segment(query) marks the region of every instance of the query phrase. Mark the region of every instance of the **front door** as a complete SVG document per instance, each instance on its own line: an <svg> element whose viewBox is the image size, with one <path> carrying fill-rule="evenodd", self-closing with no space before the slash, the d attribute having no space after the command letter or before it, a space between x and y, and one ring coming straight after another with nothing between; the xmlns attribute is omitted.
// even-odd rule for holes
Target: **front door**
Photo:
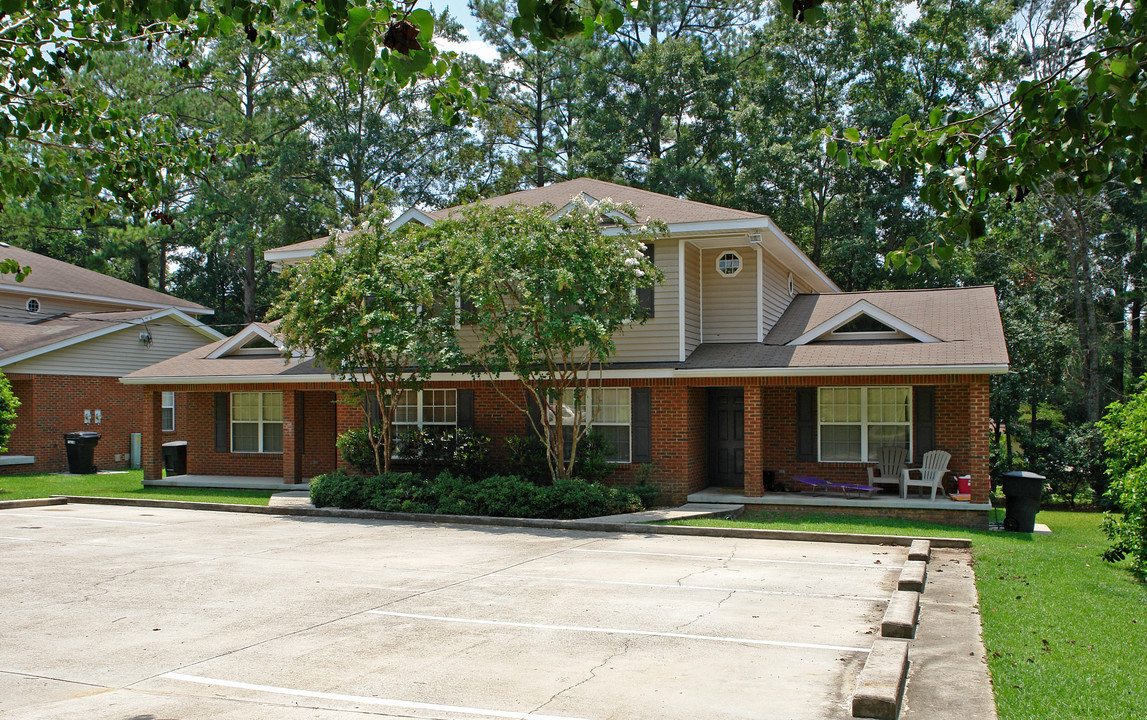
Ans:
<svg viewBox="0 0 1147 720"><path fill-rule="evenodd" d="M742 388L708 389L708 438L709 456L708 473L710 485L744 489L744 394Z"/></svg>

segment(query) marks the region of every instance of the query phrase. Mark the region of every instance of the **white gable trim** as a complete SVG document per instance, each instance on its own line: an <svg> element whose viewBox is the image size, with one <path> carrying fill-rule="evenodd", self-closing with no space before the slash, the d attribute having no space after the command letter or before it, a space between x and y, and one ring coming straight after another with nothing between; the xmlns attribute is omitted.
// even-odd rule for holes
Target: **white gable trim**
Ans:
<svg viewBox="0 0 1147 720"><path fill-rule="evenodd" d="M173 308L178 307L169 302L132 300L110 296L95 295L32 287L21 284L16 284L0 282L0 290L7 291L26 296L33 295L46 297L92 301L148 309ZM179 305L181 312L198 315L209 315L214 314L214 310L193 308ZM171 300L177 300L174 296Z"/></svg>
<svg viewBox="0 0 1147 720"><path fill-rule="evenodd" d="M426 213L416 208L410 208L387 225L390 230L397 230L409 222L414 221L428 227L434 225L436 221Z"/></svg>
<svg viewBox="0 0 1147 720"><path fill-rule="evenodd" d="M66 348L133 327L140 327L150 322L169 317L216 342L225 337L221 333L176 309L170 308L159 312L136 319L120 322L108 322L106 326L81 335L70 337L48 345L40 346L1 361L0 365L8 366L58 350Z"/></svg>
<svg viewBox="0 0 1147 720"><path fill-rule="evenodd" d="M787 343L786 346L793 346L804 345L821 338L862 315L867 315L889 327L923 343L929 343L940 342L940 340L865 300L859 301L809 330L797 338Z"/></svg>
<svg viewBox="0 0 1147 720"><path fill-rule="evenodd" d="M230 355L244 347L247 343L256 338L262 338L273 344L281 350L285 350L285 346L280 340L257 324L252 323L228 340L205 357L211 360Z"/></svg>

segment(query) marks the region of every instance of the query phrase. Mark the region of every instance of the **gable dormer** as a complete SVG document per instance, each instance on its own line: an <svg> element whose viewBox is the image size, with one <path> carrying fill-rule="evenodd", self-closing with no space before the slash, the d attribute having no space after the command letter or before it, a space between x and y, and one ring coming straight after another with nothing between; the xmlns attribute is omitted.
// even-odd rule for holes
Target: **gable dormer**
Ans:
<svg viewBox="0 0 1147 720"><path fill-rule="evenodd" d="M835 341L894 340L906 340L928 343L940 342L939 339L896 316L878 307L866 300L861 300L815 326L786 344L790 346L796 346L819 342Z"/></svg>
<svg viewBox="0 0 1147 720"><path fill-rule="evenodd" d="M273 327L263 323L252 323L211 352L207 357L213 359L236 356L281 356L291 354L298 357L298 353L291 353L277 334L273 331Z"/></svg>

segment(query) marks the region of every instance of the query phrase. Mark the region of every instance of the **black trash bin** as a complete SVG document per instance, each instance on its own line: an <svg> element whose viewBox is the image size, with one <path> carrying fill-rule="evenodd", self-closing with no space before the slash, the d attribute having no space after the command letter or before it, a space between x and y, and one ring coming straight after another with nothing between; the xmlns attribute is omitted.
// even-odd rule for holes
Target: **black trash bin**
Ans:
<svg viewBox="0 0 1147 720"><path fill-rule="evenodd" d="M1004 523L1004 529L1008 531L1030 533L1034 532L1035 518L1040 506L1040 501L1046 477L1027 471L1012 471L1002 474L1002 485L1006 500L1006 511Z"/></svg>
<svg viewBox="0 0 1147 720"><path fill-rule="evenodd" d="M75 474L92 474L96 472L96 467L94 463L94 450L101 437L100 433L83 431L64 434L69 472Z"/></svg>
<svg viewBox="0 0 1147 720"><path fill-rule="evenodd" d="M162 449L164 466L167 476L186 475L187 451L187 441L174 441L163 444Z"/></svg>

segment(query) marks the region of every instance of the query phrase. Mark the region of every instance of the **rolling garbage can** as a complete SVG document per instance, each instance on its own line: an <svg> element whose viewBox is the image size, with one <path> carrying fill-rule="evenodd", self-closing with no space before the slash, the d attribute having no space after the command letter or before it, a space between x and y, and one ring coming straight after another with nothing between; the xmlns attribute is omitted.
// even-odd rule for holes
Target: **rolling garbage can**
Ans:
<svg viewBox="0 0 1147 720"><path fill-rule="evenodd" d="M73 432L64 434L69 472L75 474L92 474L96 472L96 467L94 463L94 450L101 436L99 432Z"/></svg>
<svg viewBox="0 0 1147 720"><path fill-rule="evenodd" d="M174 441L162 444L162 450L164 466L167 476L186 475L187 453L187 441Z"/></svg>
<svg viewBox="0 0 1147 720"><path fill-rule="evenodd" d="M1041 497L1046 477L1027 471L1012 471L1002 474L1002 485L1006 500L1006 510L1003 528L1008 531L1030 533L1034 532L1035 518L1039 509Z"/></svg>

